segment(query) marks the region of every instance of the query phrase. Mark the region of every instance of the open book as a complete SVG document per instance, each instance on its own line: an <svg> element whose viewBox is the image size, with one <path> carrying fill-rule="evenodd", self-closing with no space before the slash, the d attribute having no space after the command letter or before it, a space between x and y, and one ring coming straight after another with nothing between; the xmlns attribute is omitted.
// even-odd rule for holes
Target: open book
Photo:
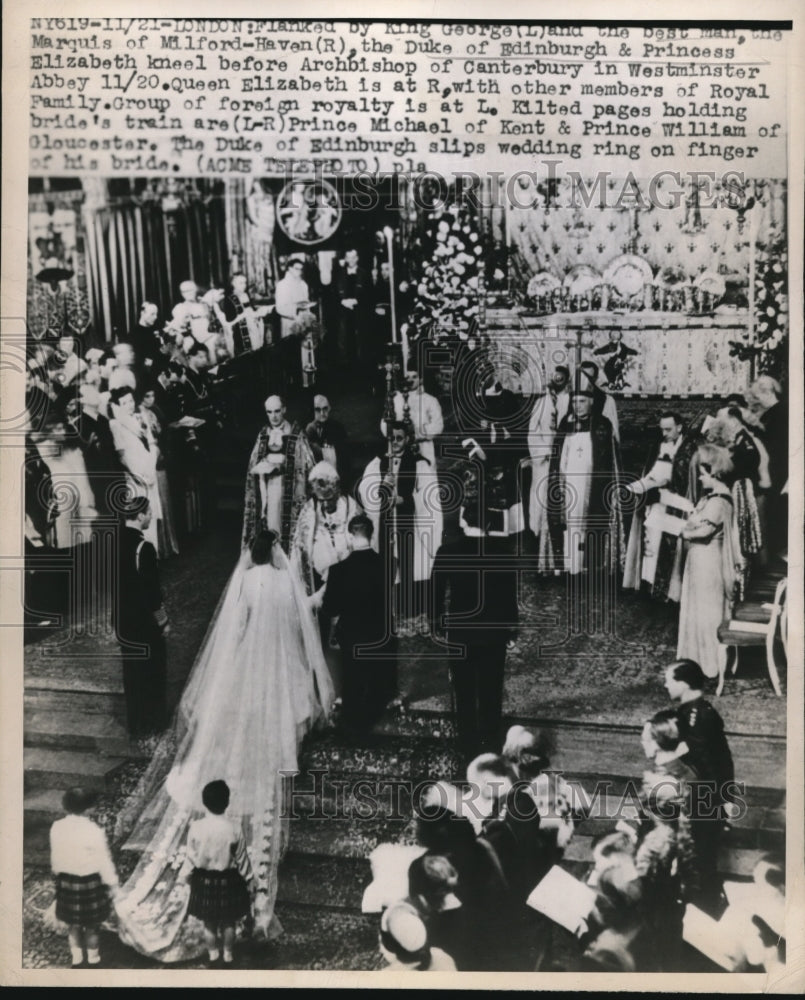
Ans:
<svg viewBox="0 0 805 1000"><path fill-rule="evenodd" d="M732 941L729 935L725 934L725 928L703 911L691 904L687 904L683 921L683 940L720 967L728 971L733 971L736 963L728 948Z"/></svg>
<svg viewBox="0 0 805 1000"><path fill-rule="evenodd" d="M576 932L589 915L594 906L596 895L593 889L575 878L556 864L536 886L527 899L528 905L572 933Z"/></svg>

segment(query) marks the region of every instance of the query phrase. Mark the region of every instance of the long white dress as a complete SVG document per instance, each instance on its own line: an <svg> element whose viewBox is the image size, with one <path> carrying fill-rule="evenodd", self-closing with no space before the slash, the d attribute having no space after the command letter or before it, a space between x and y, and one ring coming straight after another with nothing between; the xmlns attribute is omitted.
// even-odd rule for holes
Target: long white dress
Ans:
<svg viewBox="0 0 805 1000"><path fill-rule="evenodd" d="M725 672L728 648L718 641L717 631L720 624L731 617L740 551L731 497L725 487L722 491L703 496L688 519L688 528L709 529L709 535L689 541L682 583L677 653L679 659L691 659L698 663L706 677L714 678Z"/></svg>
<svg viewBox="0 0 805 1000"><path fill-rule="evenodd" d="M283 930L274 916L278 866L288 842L287 796L301 738L317 721L327 717L333 701L332 681L322 653L320 637L301 582L290 570L286 556L275 546L277 565L254 566L244 552L225 591L186 686L170 732L163 738L144 778L118 818L117 836L130 834L124 848L143 852L116 905L120 938L139 951L166 963L188 960L204 953L203 924L186 914L190 886L179 878L190 823L204 814L200 793L207 782L223 778L231 788L229 814L242 822L254 879L253 913L257 934L271 939Z"/></svg>

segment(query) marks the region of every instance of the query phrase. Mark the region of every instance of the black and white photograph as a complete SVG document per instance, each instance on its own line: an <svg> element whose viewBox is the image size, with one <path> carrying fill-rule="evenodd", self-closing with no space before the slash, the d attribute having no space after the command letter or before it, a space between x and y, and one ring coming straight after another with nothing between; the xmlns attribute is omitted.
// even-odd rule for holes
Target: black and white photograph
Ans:
<svg viewBox="0 0 805 1000"><path fill-rule="evenodd" d="M3 772L3 908L15 928L1 954L4 985L274 986L662 990L799 993L803 986L802 681L802 123L797 114L802 14L785 1L752 10L724 2L711 11L607 10L484 10L438 7L330 13L311 4L196 9L171 19L147 2L129 18L15 8L3 14L18 32L3 75L18 73L14 174L4 185L2 481Z"/></svg>

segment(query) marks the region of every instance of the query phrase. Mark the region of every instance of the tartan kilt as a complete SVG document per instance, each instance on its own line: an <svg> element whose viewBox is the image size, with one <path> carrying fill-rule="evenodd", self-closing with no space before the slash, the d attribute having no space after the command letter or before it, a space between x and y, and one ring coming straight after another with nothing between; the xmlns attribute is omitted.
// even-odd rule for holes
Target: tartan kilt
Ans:
<svg viewBox="0 0 805 1000"><path fill-rule="evenodd" d="M251 910L250 895L246 881L236 869L228 869L220 871L195 868L192 873L190 881L190 896L187 913L206 923L231 924L248 915Z"/></svg>
<svg viewBox="0 0 805 1000"><path fill-rule="evenodd" d="M95 927L101 925L109 915L111 907L108 889L98 873L94 873L84 877L63 873L55 875L56 887L56 917L63 923L88 927Z"/></svg>

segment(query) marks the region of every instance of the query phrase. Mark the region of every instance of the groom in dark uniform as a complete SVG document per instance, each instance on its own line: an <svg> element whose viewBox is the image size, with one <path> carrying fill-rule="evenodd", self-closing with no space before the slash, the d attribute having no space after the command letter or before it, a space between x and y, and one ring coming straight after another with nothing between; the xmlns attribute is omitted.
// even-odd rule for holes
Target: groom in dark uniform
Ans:
<svg viewBox="0 0 805 1000"><path fill-rule="evenodd" d="M322 604L322 616L338 619L334 629L341 651L342 689L342 727L348 737L365 735L376 722L386 705L396 695L396 644L391 632L391 611L389 599L389 574L384 559L370 547L374 524L365 514L359 514L350 520L348 526L352 551L348 557L330 567Z"/></svg>

